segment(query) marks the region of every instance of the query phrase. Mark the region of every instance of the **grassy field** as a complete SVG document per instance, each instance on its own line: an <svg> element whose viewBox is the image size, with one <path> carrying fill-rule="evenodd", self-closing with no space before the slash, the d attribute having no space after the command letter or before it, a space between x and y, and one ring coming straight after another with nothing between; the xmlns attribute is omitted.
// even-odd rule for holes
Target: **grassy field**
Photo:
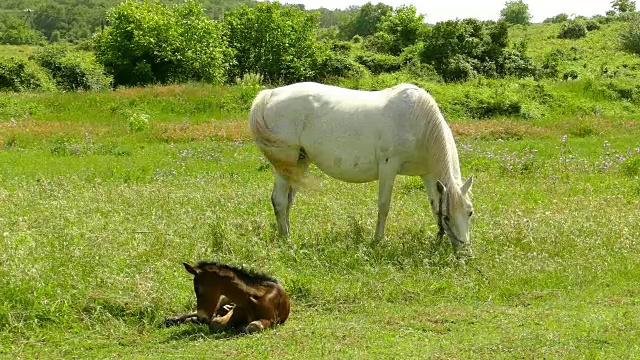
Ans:
<svg viewBox="0 0 640 360"><path fill-rule="evenodd" d="M634 358L640 356L640 242L640 140L633 111L548 118L544 121L500 118L479 121L450 119L457 139L464 176L474 175L473 257L464 265L453 259L450 244L435 245L436 222L431 218L425 191L417 179L402 177L397 180L385 241L372 242L376 213L376 184L344 184L311 169L318 186L302 190L293 209L291 242L278 239L269 199L273 177L266 162L248 138L245 120L248 103L257 89L186 86L126 89L106 93L1 95L0 120L0 358L436 358ZM292 316L285 325L258 335L212 334L203 326L162 327L163 317L195 308L191 279L181 266L182 261L212 260L264 271L280 279L293 298ZM134 127L138 114L148 115L149 122Z"/></svg>

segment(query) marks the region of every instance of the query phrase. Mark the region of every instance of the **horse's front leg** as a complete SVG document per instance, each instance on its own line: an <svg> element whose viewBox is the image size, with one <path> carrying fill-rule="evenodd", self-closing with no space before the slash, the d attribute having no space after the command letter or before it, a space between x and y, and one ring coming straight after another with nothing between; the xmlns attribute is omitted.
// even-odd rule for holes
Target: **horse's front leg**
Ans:
<svg viewBox="0 0 640 360"><path fill-rule="evenodd" d="M226 315L219 317L214 318L209 324L209 329L213 332L217 332L222 330L226 328L230 320L233 315L234 309L231 309Z"/></svg>
<svg viewBox="0 0 640 360"><path fill-rule="evenodd" d="M378 213L378 217L375 235L375 239L378 240L384 238L385 229L387 216L390 209L392 192L394 183L398 168L391 159L385 158L379 166Z"/></svg>

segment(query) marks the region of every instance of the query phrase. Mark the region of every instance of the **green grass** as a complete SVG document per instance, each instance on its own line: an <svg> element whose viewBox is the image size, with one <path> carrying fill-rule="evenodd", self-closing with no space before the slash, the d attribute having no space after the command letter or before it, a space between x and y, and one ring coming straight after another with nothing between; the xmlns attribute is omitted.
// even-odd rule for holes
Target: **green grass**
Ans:
<svg viewBox="0 0 640 360"><path fill-rule="evenodd" d="M573 116L562 119L558 113L544 121L498 119L481 121L450 119L453 128L468 131L457 137L464 177L474 174L473 257L464 265L454 260L449 243L434 244L435 226L421 182L404 176L397 179L385 241L372 241L376 215L376 184L344 184L311 169L319 185L301 191L292 213L292 241L278 240L269 197L273 178L264 159L243 131L250 90L192 85L184 87L162 87L101 93L4 95L0 100L11 106L0 109L0 329L0 356L8 358L165 358L174 356L200 358L545 358L633 358L639 356L640 224L640 141L637 136L636 107L611 117ZM205 327L189 325L164 329L162 317L192 310L196 306L191 281L181 265L183 261L214 260L264 271L280 279L293 298L292 315L285 325L252 337L209 333ZM130 132L126 121L133 111L151 115L149 129ZM459 85L439 88L454 95Z"/></svg>
<svg viewBox="0 0 640 360"><path fill-rule="evenodd" d="M27 58L31 55L35 53L39 46L21 45L8 45L2 44L0 47L0 53L4 57L8 57Z"/></svg>

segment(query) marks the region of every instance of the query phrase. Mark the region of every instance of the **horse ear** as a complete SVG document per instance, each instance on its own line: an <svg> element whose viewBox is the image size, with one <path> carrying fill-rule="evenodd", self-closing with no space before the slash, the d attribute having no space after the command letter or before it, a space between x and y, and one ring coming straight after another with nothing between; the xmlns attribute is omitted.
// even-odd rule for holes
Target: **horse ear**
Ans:
<svg viewBox="0 0 640 360"><path fill-rule="evenodd" d="M436 182L438 192L442 197L446 192L447 190L445 186L438 180Z"/></svg>
<svg viewBox="0 0 640 360"><path fill-rule="evenodd" d="M473 176L470 176L469 178L464 184L461 189L461 192L464 194L466 194L471 188L473 181Z"/></svg>
<svg viewBox="0 0 640 360"><path fill-rule="evenodd" d="M199 273L190 265L186 263L183 263L184 266L186 270L187 271L195 276L196 275Z"/></svg>

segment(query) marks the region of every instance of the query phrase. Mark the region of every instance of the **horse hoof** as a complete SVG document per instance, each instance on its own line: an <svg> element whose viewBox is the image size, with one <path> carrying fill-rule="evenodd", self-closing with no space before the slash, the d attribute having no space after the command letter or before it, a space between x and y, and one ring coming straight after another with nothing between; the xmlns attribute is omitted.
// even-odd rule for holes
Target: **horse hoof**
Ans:
<svg viewBox="0 0 640 360"><path fill-rule="evenodd" d="M225 327L225 324L223 324L219 322L214 320L209 323L209 330L212 332L218 332L222 331Z"/></svg>
<svg viewBox="0 0 640 360"><path fill-rule="evenodd" d="M264 330L264 326L258 321L255 321L251 323L245 328L246 333L249 334L255 333Z"/></svg>

